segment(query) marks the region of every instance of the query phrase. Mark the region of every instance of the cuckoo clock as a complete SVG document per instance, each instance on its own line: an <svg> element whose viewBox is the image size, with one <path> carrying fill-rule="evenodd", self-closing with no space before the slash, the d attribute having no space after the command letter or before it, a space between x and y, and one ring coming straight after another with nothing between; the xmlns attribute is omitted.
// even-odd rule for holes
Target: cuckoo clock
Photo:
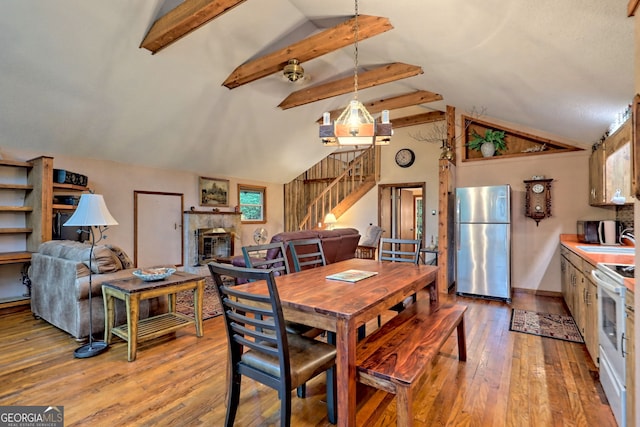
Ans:
<svg viewBox="0 0 640 427"><path fill-rule="evenodd" d="M535 220L538 227L539 221L543 219L551 216L551 184L554 179L537 179L535 180L525 180L525 216Z"/></svg>

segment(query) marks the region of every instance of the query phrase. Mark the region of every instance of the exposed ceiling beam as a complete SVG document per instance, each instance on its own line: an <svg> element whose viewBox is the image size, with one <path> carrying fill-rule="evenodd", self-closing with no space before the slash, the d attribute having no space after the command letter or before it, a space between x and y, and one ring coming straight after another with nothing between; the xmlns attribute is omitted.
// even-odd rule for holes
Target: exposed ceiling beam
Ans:
<svg viewBox="0 0 640 427"><path fill-rule="evenodd" d="M438 101L444 99L441 95L436 93L424 90L420 90L406 94L375 101L363 102L363 104L371 114L376 114L384 110L393 110L410 106ZM331 120L335 120L344 110L346 106L342 108L330 111ZM316 121L320 124L323 120L323 117L321 117Z"/></svg>
<svg viewBox="0 0 640 427"><path fill-rule="evenodd" d="M420 114L392 119L391 122L394 129L418 125L438 121L445 120L445 113L440 111L434 111L432 112L422 113Z"/></svg>
<svg viewBox="0 0 640 427"><path fill-rule="evenodd" d="M354 79L352 75L341 79L318 85L297 91L292 93L277 106L284 110L351 92L354 90ZM366 72L358 73L358 88L363 89L414 76L423 73L422 67L401 63L391 63Z"/></svg>
<svg viewBox="0 0 640 427"><path fill-rule="evenodd" d="M354 32L355 17L338 25L290 45L284 48L238 66L226 79L223 85L230 89L240 86L281 71L290 59L296 59L302 63L355 43ZM358 15L358 41L363 40L390 30L393 28L388 18L364 15Z"/></svg>
<svg viewBox="0 0 640 427"><path fill-rule="evenodd" d="M140 47L148 49L154 54L163 48L174 42L210 21L242 3L247 0L184 0L182 3L155 21L143 40Z"/></svg>

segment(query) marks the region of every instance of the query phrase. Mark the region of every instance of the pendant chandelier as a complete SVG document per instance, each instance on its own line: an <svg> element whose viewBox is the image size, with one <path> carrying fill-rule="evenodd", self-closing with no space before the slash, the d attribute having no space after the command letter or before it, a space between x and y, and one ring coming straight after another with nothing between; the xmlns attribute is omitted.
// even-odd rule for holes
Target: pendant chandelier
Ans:
<svg viewBox="0 0 640 427"><path fill-rule="evenodd" d="M324 146L359 145L388 145L393 132L389 117L389 110L382 111L381 120L377 122L358 99L358 33L359 29L358 22L358 0L355 0L354 41L355 52L354 59L354 98L332 125L329 111L323 114L323 122L320 126L320 137Z"/></svg>

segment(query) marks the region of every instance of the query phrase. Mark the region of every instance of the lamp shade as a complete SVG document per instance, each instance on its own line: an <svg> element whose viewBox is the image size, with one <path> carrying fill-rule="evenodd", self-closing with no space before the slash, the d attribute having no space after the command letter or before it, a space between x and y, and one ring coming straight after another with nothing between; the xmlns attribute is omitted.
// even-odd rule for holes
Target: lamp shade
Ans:
<svg viewBox="0 0 640 427"><path fill-rule="evenodd" d="M338 140L340 145L372 145L375 141L375 122L373 118L366 109L362 103L356 100L352 100L349 105L338 118L334 125L334 131L335 135Z"/></svg>
<svg viewBox="0 0 640 427"><path fill-rule="evenodd" d="M337 223L337 220L334 214L333 213L329 213L325 216L324 221L324 223L328 225L334 224Z"/></svg>
<svg viewBox="0 0 640 427"><path fill-rule="evenodd" d="M82 194L77 208L71 217L62 225L67 226L95 226L118 225L118 223L109 212L107 208L102 195L94 194Z"/></svg>

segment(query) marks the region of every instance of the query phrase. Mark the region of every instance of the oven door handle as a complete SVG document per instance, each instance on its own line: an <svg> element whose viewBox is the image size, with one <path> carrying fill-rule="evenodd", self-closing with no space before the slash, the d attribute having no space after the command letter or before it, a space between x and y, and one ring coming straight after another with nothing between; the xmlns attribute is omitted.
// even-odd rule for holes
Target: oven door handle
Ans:
<svg viewBox="0 0 640 427"><path fill-rule="evenodd" d="M598 285L603 287L608 291L620 295L622 292L621 287L613 285L601 275L604 273L599 272L596 268L591 271L592 278L593 277Z"/></svg>

